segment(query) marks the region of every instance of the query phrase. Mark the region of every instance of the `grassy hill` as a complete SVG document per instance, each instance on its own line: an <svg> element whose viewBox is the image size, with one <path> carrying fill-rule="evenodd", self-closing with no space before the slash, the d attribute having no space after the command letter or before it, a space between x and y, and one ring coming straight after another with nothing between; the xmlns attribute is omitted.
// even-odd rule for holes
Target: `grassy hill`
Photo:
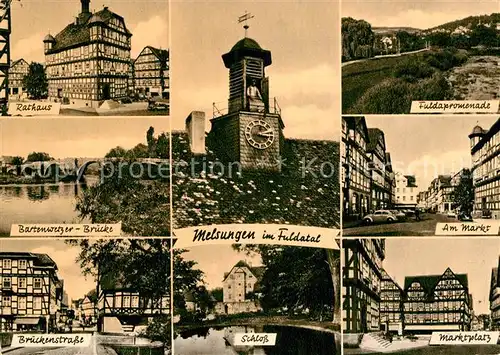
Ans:
<svg viewBox="0 0 500 355"><path fill-rule="evenodd" d="M432 28L426 29L429 30L442 29L450 31L454 31L457 27L462 26L466 27L470 26L471 28L475 27L480 23L484 24L495 23L500 23L500 13L493 13L489 15L470 16L466 18L449 22Z"/></svg>
<svg viewBox="0 0 500 355"><path fill-rule="evenodd" d="M373 27L372 29L374 33L379 34L394 34L400 31L404 31L410 33L416 33L421 31L423 30L415 28L409 27Z"/></svg>

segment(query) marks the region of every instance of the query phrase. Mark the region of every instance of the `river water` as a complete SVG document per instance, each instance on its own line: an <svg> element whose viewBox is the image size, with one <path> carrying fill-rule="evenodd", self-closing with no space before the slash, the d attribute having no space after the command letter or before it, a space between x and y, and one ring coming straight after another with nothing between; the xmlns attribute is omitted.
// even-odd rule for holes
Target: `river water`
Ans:
<svg viewBox="0 0 500 355"><path fill-rule="evenodd" d="M4 185L0 185L0 236L9 236L12 224L58 223L88 223L88 220L82 220L75 209L78 196L80 196L87 187L97 182L92 180L87 180L86 184L67 183L49 184L44 184Z"/></svg>
<svg viewBox="0 0 500 355"><path fill-rule="evenodd" d="M295 327L279 326L265 326L258 331L254 327L248 326L233 326L231 327L212 327L198 328L194 330L186 331L181 332L174 340L174 350L176 355L287 355L337 355L334 334L326 332ZM235 333L277 333L275 346L249 347L235 346L233 341Z"/></svg>

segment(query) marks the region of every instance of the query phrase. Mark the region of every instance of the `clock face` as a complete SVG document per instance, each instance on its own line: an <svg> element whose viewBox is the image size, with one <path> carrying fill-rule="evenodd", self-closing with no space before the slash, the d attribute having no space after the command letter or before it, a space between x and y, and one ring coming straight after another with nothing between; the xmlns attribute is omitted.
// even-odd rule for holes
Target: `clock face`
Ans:
<svg viewBox="0 0 500 355"><path fill-rule="evenodd" d="M272 145L275 137L274 132L270 124L264 121L260 120L256 120L249 122L245 129L245 136L248 143L253 147L257 149L265 149Z"/></svg>

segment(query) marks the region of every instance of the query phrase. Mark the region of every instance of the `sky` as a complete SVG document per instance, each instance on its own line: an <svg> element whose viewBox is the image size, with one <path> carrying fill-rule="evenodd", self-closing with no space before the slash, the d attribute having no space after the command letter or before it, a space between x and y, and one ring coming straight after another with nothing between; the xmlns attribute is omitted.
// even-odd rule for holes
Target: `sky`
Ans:
<svg viewBox="0 0 500 355"><path fill-rule="evenodd" d="M43 253L49 255L54 261L58 268L58 273L59 278L64 280L64 289L68 295L69 300L75 300L81 298L91 290L96 288L96 284L91 276L86 277L81 274L80 266L76 261L79 252L79 248L66 245L64 240L46 239L31 240L27 239L13 239L9 240L5 239L0 240L0 251Z"/></svg>
<svg viewBox="0 0 500 355"><path fill-rule="evenodd" d="M32 152L45 152L57 159L69 157L89 157L96 158L103 157L111 149L118 146L129 149L140 143L146 144L146 132L151 125L155 128L155 136L162 132L168 132L170 123L168 117L156 116L128 117L110 117L79 116L62 119L58 118L16 118L0 119L0 156L20 156L25 157Z"/></svg>
<svg viewBox="0 0 500 355"><path fill-rule="evenodd" d="M238 261L243 260L252 266L261 266L262 262L260 256L256 255L247 256L245 253L241 253L234 250L231 245L219 245L204 245L190 248L183 256L185 260L192 260L197 262L196 268L204 272L204 276L203 281L208 290L212 290L215 288L222 287L222 283L225 272L229 272L231 269Z"/></svg>
<svg viewBox="0 0 500 355"><path fill-rule="evenodd" d="M473 127L478 124L487 130L496 122L499 117L487 115L476 116L466 115L444 116L440 115L422 116L396 116L366 116L367 128L380 128L384 132L386 144L386 151L390 153L394 171L407 175L415 175L419 191L425 191L429 186L431 181L438 175L444 175L456 173L462 169L471 165L470 142L468 136L472 131Z"/></svg>
<svg viewBox="0 0 500 355"><path fill-rule="evenodd" d="M80 12L81 6L79 0L13 0L12 11L11 58L14 60L23 58L29 62L33 61L44 62L43 39L49 33L54 36L75 19ZM132 33L132 57L135 58L146 45L161 48L168 48L168 39L169 33L168 18L169 14L168 7L168 0L142 0L138 1L128 0L91 0L91 10L99 11L105 6L125 19L126 26Z"/></svg>
<svg viewBox="0 0 500 355"><path fill-rule="evenodd" d="M419 29L427 29L443 24L475 15L484 15L499 12L498 0L453 0L439 1L427 0L423 1L405 0L362 0L358 1L348 0L343 0L341 7L342 17L352 17L356 19L363 19L370 23L373 27L411 27Z"/></svg>
<svg viewBox="0 0 500 355"><path fill-rule="evenodd" d="M273 63L265 69L270 82L270 97L276 97L282 110L282 116L285 126L284 135L290 138L321 139L338 140L340 104L340 78L339 74L340 46L340 27L338 3L323 1L222 1L175 1L171 2L171 48L172 124L174 129L184 129L185 118L193 111L206 111L207 132L213 109L211 105L215 102L219 108L227 108L228 89L228 72L221 59L222 54L227 53L235 43L244 37L244 31L237 19L247 11L255 17L249 21L248 36L258 42L263 48L271 51Z"/></svg>
<svg viewBox="0 0 500 355"><path fill-rule="evenodd" d="M411 239L407 238L397 239L386 239L386 255L383 266L387 273L403 288L405 276L442 275L448 266L456 274L468 274L469 291L472 295L475 314L489 314L489 297L491 274L492 268L498 266L500 251L500 240L492 238L487 239L463 238L456 237L452 238L439 238Z"/></svg>

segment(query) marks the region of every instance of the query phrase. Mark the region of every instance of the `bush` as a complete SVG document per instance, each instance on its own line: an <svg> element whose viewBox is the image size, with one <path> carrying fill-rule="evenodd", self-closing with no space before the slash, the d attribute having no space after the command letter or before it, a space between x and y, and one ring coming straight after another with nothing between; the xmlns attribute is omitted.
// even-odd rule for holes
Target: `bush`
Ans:
<svg viewBox="0 0 500 355"><path fill-rule="evenodd" d="M157 341L161 342L170 349L171 343L171 320L169 316L163 316L161 317L155 317L148 325L143 335L152 341Z"/></svg>
<svg viewBox="0 0 500 355"><path fill-rule="evenodd" d="M415 82L421 79L431 77L435 71L435 69L425 62L415 58L411 58L407 60L398 64L394 71L394 75L396 78L400 78L408 82Z"/></svg>
<svg viewBox="0 0 500 355"><path fill-rule="evenodd" d="M350 111L359 113L361 112L367 114L383 114L389 112L393 114L401 114L409 112L411 107L411 90L412 84L408 83L401 79L392 78L383 81L379 84L372 87L366 91L364 95L360 98Z"/></svg>
<svg viewBox="0 0 500 355"><path fill-rule="evenodd" d="M451 86L446 79L443 74L439 73L435 73L431 78L424 79L416 84L412 93L413 100L444 100L451 99L453 95L453 90Z"/></svg>

